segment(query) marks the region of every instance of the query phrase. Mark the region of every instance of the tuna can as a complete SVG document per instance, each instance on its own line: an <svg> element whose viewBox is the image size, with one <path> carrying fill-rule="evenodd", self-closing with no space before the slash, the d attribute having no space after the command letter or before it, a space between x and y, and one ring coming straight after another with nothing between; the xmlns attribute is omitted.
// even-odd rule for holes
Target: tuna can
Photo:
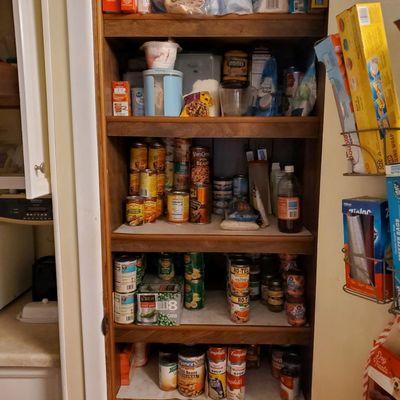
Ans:
<svg viewBox="0 0 400 400"><path fill-rule="evenodd" d="M131 146L130 153L130 170L133 171L143 171L147 168L147 164L148 150L146 144L140 142L136 142Z"/></svg>
<svg viewBox="0 0 400 400"><path fill-rule="evenodd" d="M178 353L178 390L181 395L187 397L196 397L202 394L204 390L205 376L205 354L199 350L189 348Z"/></svg>
<svg viewBox="0 0 400 400"><path fill-rule="evenodd" d="M168 222L179 223L183 223L188 222L189 218L189 194L186 192L179 191L175 191L168 194L167 216Z"/></svg>
<svg viewBox="0 0 400 400"><path fill-rule="evenodd" d="M164 202L163 196L158 195L160 196L157 197L156 210L156 218L158 218L163 214Z"/></svg>
<svg viewBox="0 0 400 400"><path fill-rule="evenodd" d="M166 162L174 162L175 144L175 139L173 138L164 138L164 143L166 150Z"/></svg>
<svg viewBox="0 0 400 400"><path fill-rule="evenodd" d="M214 191L213 193L213 197L215 201L218 201L223 200L228 202L232 200L232 192L230 191Z"/></svg>
<svg viewBox="0 0 400 400"><path fill-rule="evenodd" d="M189 163L190 161L190 151L191 141L190 139L180 138L176 138L175 141L175 152L174 161L176 162L180 162Z"/></svg>
<svg viewBox="0 0 400 400"><path fill-rule="evenodd" d="M248 179L246 175L241 174L237 175L233 178L233 196L236 197L246 197L248 194Z"/></svg>
<svg viewBox="0 0 400 400"><path fill-rule="evenodd" d="M166 150L163 144L159 143L160 142L155 142L150 145L149 150L148 164L149 168L150 169L154 171L164 171L165 169L166 155Z"/></svg>
<svg viewBox="0 0 400 400"><path fill-rule="evenodd" d="M227 355L227 351L226 347L210 347L207 352L208 364L208 395L211 399L215 400L226 399L226 371Z"/></svg>
<svg viewBox="0 0 400 400"><path fill-rule="evenodd" d="M156 221L157 217L157 197L152 197L148 198L145 198L144 203L144 223L151 223Z"/></svg>
<svg viewBox="0 0 400 400"><path fill-rule="evenodd" d="M213 213L217 215L224 216L225 214L226 209L222 208L213 208Z"/></svg>
<svg viewBox="0 0 400 400"><path fill-rule="evenodd" d="M144 92L142 87L133 87L135 88L131 88L131 99L132 115L135 116L144 116Z"/></svg>
<svg viewBox="0 0 400 400"><path fill-rule="evenodd" d="M204 281L201 279L198 280L186 281L185 286L184 305L186 309L193 310L198 310L204 308Z"/></svg>
<svg viewBox="0 0 400 400"><path fill-rule="evenodd" d="M229 273L229 279L231 291L234 296L246 296L249 294L250 270L250 259L242 257L244 258L234 258L230 260Z"/></svg>
<svg viewBox="0 0 400 400"><path fill-rule="evenodd" d="M210 218L209 201L209 185L202 185L200 186L192 186L190 190L190 223L205 224L211 222Z"/></svg>
<svg viewBox="0 0 400 400"><path fill-rule="evenodd" d="M166 391L171 391L176 389L177 385L178 367L177 358L172 355L168 354L162 355L160 352L159 361L159 386L161 390Z"/></svg>
<svg viewBox="0 0 400 400"><path fill-rule="evenodd" d="M246 358L247 350L244 348L239 348L229 347L228 350L227 377L227 400L244 400L245 396L245 384L246 362Z"/></svg>
<svg viewBox="0 0 400 400"><path fill-rule="evenodd" d="M166 179L166 174L163 172L158 172L157 175L157 195L161 196L164 194Z"/></svg>
<svg viewBox="0 0 400 400"><path fill-rule="evenodd" d="M190 177L189 173L190 169L190 164L186 162L175 162L174 167L174 186L175 190L180 190L185 191L189 189L190 183Z"/></svg>
<svg viewBox="0 0 400 400"><path fill-rule="evenodd" d="M230 202L226 200L214 200L213 203L213 207L215 208L226 209L230 206L229 205Z"/></svg>
<svg viewBox="0 0 400 400"><path fill-rule="evenodd" d="M208 147L197 146L191 148L191 180L192 184L197 185L208 185L210 182L210 152Z"/></svg>
<svg viewBox="0 0 400 400"><path fill-rule="evenodd" d="M137 274L136 257L128 255L123 255L116 258L114 262L114 281L115 291L121 294L131 293L136 290L137 286Z"/></svg>
<svg viewBox="0 0 400 400"><path fill-rule="evenodd" d="M168 281L172 279L175 275L175 269L172 255L167 253L161 253L158 258L158 277L163 280Z"/></svg>
<svg viewBox="0 0 400 400"><path fill-rule="evenodd" d="M140 195L147 198L150 197L156 197L157 195L157 173L149 169L144 170L146 171L141 171L140 174Z"/></svg>
<svg viewBox="0 0 400 400"><path fill-rule="evenodd" d="M137 196L131 196L127 197L126 204L126 221L128 225L133 226L138 226L143 224L144 220L144 201L143 197Z"/></svg>
<svg viewBox="0 0 400 400"><path fill-rule="evenodd" d="M213 180L213 187L214 191L223 191L232 192L233 184L232 178L218 177Z"/></svg>
<svg viewBox="0 0 400 400"><path fill-rule="evenodd" d="M131 171L130 173L129 192L130 195L133 196L139 195L140 191L140 171Z"/></svg>
<svg viewBox="0 0 400 400"><path fill-rule="evenodd" d="M166 174L165 181L165 190L171 190L173 189L174 181L174 162L167 161L166 163L165 176Z"/></svg>
<svg viewBox="0 0 400 400"><path fill-rule="evenodd" d="M260 368L261 364L261 350L259 345L249 345L247 349L247 353L246 366L247 369L255 369Z"/></svg>
<svg viewBox="0 0 400 400"><path fill-rule="evenodd" d="M232 321L239 324L248 322L250 314L250 299L248 295L244 296L237 296L230 294L230 316Z"/></svg>
<svg viewBox="0 0 400 400"><path fill-rule="evenodd" d="M134 322L135 316L135 293L121 294L114 291L114 299L113 303L114 313L114 322L121 324L130 324Z"/></svg>
<svg viewBox="0 0 400 400"><path fill-rule="evenodd" d="M204 258L203 253L190 252L184 254L185 278L186 281L199 280L199 279L204 280Z"/></svg>
<svg viewBox="0 0 400 400"><path fill-rule="evenodd" d="M288 323L293 326L304 326L306 323L306 310L304 297L292 297L288 296L286 300L286 304L285 304Z"/></svg>

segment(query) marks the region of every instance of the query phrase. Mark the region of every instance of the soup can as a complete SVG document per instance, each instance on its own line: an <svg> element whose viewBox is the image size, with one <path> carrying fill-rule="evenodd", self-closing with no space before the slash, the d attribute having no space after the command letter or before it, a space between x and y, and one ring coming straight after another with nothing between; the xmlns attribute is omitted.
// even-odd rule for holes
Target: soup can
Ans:
<svg viewBox="0 0 400 400"><path fill-rule="evenodd" d="M246 175L241 174L237 175L233 178L233 196L236 197L246 197L248 193L248 179Z"/></svg>
<svg viewBox="0 0 400 400"><path fill-rule="evenodd" d="M213 187L214 191L223 191L232 192L233 184L232 178L220 177L218 177L213 180Z"/></svg>
<svg viewBox="0 0 400 400"><path fill-rule="evenodd" d="M150 145L149 149L148 164L149 169L153 170L154 171L164 171L165 169L166 155L166 150L163 144L159 142L155 142Z"/></svg>
<svg viewBox="0 0 400 400"><path fill-rule="evenodd" d="M121 324L130 324L134 322L135 316L135 293L122 294L120 293L114 292L113 300L114 316L114 322Z"/></svg>
<svg viewBox="0 0 400 400"><path fill-rule="evenodd" d="M144 222L147 223L151 223L156 221L157 217L157 197L150 197L144 199Z"/></svg>
<svg viewBox="0 0 400 400"><path fill-rule="evenodd" d="M293 326L304 326L306 323L306 310L304 297L293 297L289 296L286 300L286 304L285 304L288 323Z"/></svg>
<svg viewBox="0 0 400 400"><path fill-rule="evenodd" d="M125 294L130 293L135 291L137 287L137 274L136 257L129 255L124 255L117 257L114 261L114 283L115 291L121 294Z"/></svg>
<svg viewBox="0 0 400 400"><path fill-rule="evenodd" d="M192 186L190 190L190 222L199 224L203 224L210 223L209 193L209 185L202 185L200 186Z"/></svg>
<svg viewBox="0 0 400 400"><path fill-rule="evenodd" d="M198 310L204 308L204 281L201 279L198 280L186 281L185 284L184 305L186 309L193 310Z"/></svg>
<svg viewBox="0 0 400 400"><path fill-rule="evenodd" d="M173 138L164 138L164 143L166 151L166 162L174 162L175 144L175 139Z"/></svg>
<svg viewBox="0 0 400 400"><path fill-rule="evenodd" d="M190 139L182 138L175 138L175 152L174 161L177 162L189 163L190 161L190 151L191 141Z"/></svg>
<svg viewBox="0 0 400 400"><path fill-rule="evenodd" d="M226 399L226 379L227 347L210 347L207 352L208 366L208 375L207 379L208 385L208 395L211 399L215 400Z"/></svg>
<svg viewBox="0 0 400 400"><path fill-rule="evenodd" d="M191 183L195 185L208 185L210 182L210 152L208 147L197 146L191 148Z"/></svg>
<svg viewBox="0 0 400 400"><path fill-rule="evenodd" d="M174 181L174 162L167 161L166 163L165 174L165 189L166 191L171 190L173 189Z"/></svg>
<svg viewBox="0 0 400 400"><path fill-rule="evenodd" d="M180 191L175 191L168 194L167 203L168 201L167 210L167 218L169 222L178 223L183 223L188 222L189 218L189 193Z"/></svg>
<svg viewBox="0 0 400 400"><path fill-rule="evenodd" d="M177 389L178 365L177 358L169 353L164 355L160 353L159 360L159 386L161 390L166 391L171 391Z"/></svg>
<svg viewBox="0 0 400 400"><path fill-rule="evenodd" d="M245 348L233 347L228 347L227 378L227 400L244 400L245 396L245 384L246 362L247 351Z"/></svg>
<svg viewBox="0 0 400 400"><path fill-rule="evenodd" d="M229 279L231 291L234 296L248 296L250 289L249 281L250 283L250 259L242 257L244 258L234 258L230 260L229 271Z"/></svg>
<svg viewBox="0 0 400 400"><path fill-rule="evenodd" d="M174 167L174 186L175 190L183 190L185 191L189 189L190 183L190 173L189 175L190 168L190 164L186 162L175 162Z"/></svg>
<svg viewBox="0 0 400 400"><path fill-rule="evenodd" d="M196 397L200 395L204 392L205 374L205 355L201 350L191 349L190 348L179 352L178 357L178 390L181 395L187 397Z"/></svg>
<svg viewBox="0 0 400 400"><path fill-rule="evenodd" d="M129 190L129 194L132 196L139 195L140 191L140 171L132 171L131 169L130 173Z"/></svg>
<svg viewBox="0 0 400 400"><path fill-rule="evenodd" d="M249 295L241 296L237 296L230 294L230 316L232 321L238 324L248 322L250 315L250 300Z"/></svg>
<svg viewBox="0 0 400 400"><path fill-rule="evenodd" d="M193 252L189 252L184 254L185 279L187 281L198 280L204 278L204 258L203 253Z"/></svg>
<svg viewBox="0 0 400 400"><path fill-rule="evenodd" d="M172 254L166 253L161 253L158 258L158 277L163 280L168 281L175 277L175 270L173 258Z"/></svg>
<svg viewBox="0 0 400 400"><path fill-rule="evenodd" d="M166 174L163 172L157 172L157 195L159 195L160 196L164 194L166 179Z"/></svg>
<svg viewBox="0 0 400 400"><path fill-rule="evenodd" d="M132 144L130 151L130 170L133 171L144 171L147 167L148 148L147 148L146 144L140 142L136 142Z"/></svg>
<svg viewBox="0 0 400 400"><path fill-rule="evenodd" d="M133 226L138 226L143 224L144 220L144 201L143 197L137 196L128 196L126 202L126 221L128 225Z"/></svg>
<svg viewBox="0 0 400 400"><path fill-rule="evenodd" d="M147 170L140 172L140 195L147 198L150 197L156 197L157 195L157 174L156 172L149 169L145 169Z"/></svg>

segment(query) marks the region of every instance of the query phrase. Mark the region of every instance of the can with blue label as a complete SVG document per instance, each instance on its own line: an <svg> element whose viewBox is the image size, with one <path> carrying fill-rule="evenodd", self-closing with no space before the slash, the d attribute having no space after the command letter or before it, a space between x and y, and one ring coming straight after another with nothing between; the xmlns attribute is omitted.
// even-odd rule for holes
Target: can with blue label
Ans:
<svg viewBox="0 0 400 400"><path fill-rule="evenodd" d="M114 292L113 306L114 310L114 321L119 324L129 324L134 323L135 317L135 305L136 293L121 294L121 293Z"/></svg>
<svg viewBox="0 0 400 400"><path fill-rule="evenodd" d="M114 264L114 283L115 291L122 294L134 292L137 287L137 257L134 255L123 255L115 259Z"/></svg>
<svg viewBox="0 0 400 400"><path fill-rule="evenodd" d="M289 0L289 12L292 13L307 13L309 8L308 1L309 0Z"/></svg>
<svg viewBox="0 0 400 400"><path fill-rule="evenodd" d="M143 88L139 87L134 87L132 88L131 89L131 99L132 115L135 116L144 116L144 92Z"/></svg>

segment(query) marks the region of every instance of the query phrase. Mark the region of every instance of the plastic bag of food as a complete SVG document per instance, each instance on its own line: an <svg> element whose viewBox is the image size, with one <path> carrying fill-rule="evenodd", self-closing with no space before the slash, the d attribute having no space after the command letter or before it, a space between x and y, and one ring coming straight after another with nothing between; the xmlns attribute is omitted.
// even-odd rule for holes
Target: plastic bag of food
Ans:
<svg viewBox="0 0 400 400"><path fill-rule="evenodd" d="M164 0L165 9L169 13L181 14L192 15L207 15L207 0Z"/></svg>
<svg viewBox="0 0 400 400"><path fill-rule="evenodd" d="M253 7L252 0L205 0L208 1L207 8L208 14L213 15L239 14L253 14Z"/></svg>
<svg viewBox="0 0 400 400"><path fill-rule="evenodd" d="M210 110L214 103L214 101L209 91L203 91L201 92L195 92L184 96L184 107L181 114L181 117L205 117L210 116Z"/></svg>
<svg viewBox="0 0 400 400"><path fill-rule="evenodd" d="M253 0L253 9L255 13L287 13L289 10L289 4L288 0Z"/></svg>

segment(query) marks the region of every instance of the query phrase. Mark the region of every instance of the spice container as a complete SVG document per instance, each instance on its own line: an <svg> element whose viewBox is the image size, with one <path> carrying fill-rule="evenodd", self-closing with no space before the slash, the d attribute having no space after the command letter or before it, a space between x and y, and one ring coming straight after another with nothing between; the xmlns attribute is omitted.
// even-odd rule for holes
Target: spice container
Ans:
<svg viewBox="0 0 400 400"><path fill-rule="evenodd" d="M204 390L205 376L205 354L201 350L188 348L179 352L178 359L178 390L181 395L187 397L196 397L202 394Z"/></svg>
<svg viewBox="0 0 400 400"><path fill-rule="evenodd" d="M304 297L295 297L289 296L286 300L286 312L288 323L293 326L304 326L306 323L306 310Z"/></svg>
<svg viewBox="0 0 400 400"><path fill-rule="evenodd" d="M278 277L274 277L269 280L268 291L268 300L267 305L269 310L273 312L279 312L283 311L284 307L284 296L282 284L282 280Z"/></svg>

